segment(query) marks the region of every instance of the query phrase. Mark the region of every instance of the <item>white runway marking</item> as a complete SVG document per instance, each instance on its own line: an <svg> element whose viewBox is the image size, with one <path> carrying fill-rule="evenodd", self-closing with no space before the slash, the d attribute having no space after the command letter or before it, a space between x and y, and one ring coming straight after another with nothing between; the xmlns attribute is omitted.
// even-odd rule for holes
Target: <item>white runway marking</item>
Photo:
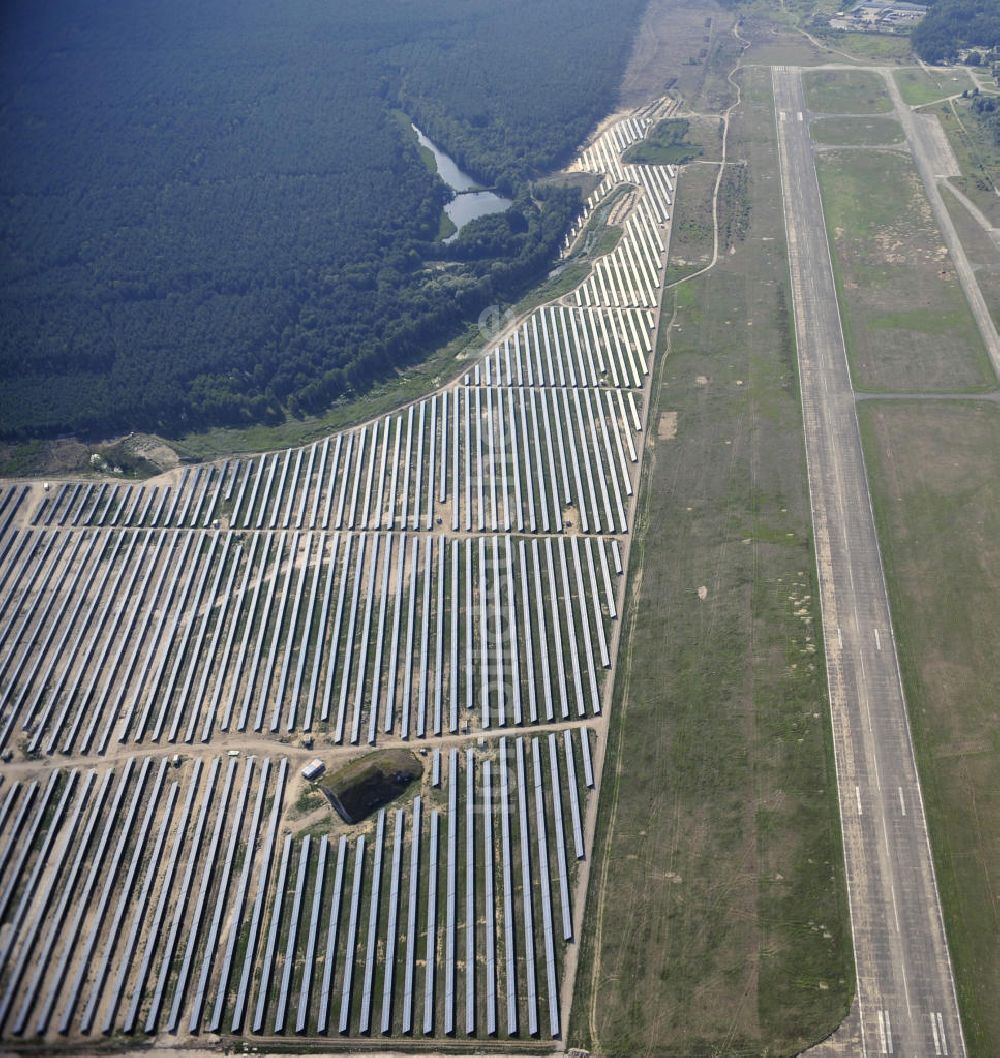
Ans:
<svg viewBox="0 0 1000 1058"><path fill-rule="evenodd" d="M876 628L874 631L874 636L876 648L879 651L881 651L881 644L879 632Z"/></svg>
<svg viewBox="0 0 1000 1058"><path fill-rule="evenodd" d="M855 788L857 803L858 817L863 815L861 798L859 786L856 785Z"/></svg>
<svg viewBox="0 0 1000 1058"><path fill-rule="evenodd" d="M907 1013L907 1018L912 1021L912 1009L909 992L908 981L906 973L905 963L900 964L900 972L902 977L902 981L904 993L904 997Z"/></svg>
<svg viewBox="0 0 1000 1058"><path fill-rule="evenodd" d="M939 1011L935 1016L937 1021L938 1033L940 1037L942 1052L945 1056L949 1054L947 1043L944 1030L943 1016Z"/></svg>
<svg viewBox="0 0 1000 1058"><path fill-rule="evenodd" d="M929 1016L931 1025L933 1039L934 1051L935 1055L941 1055L942 1053L938 1032L935 1013L931 1012Z"/></svg>
<svg viewBox="0 0 1000 1058"><path fill-rule="evenodd" d="M898 907L894 883L890 882L890 893L892 901L896 932L900 933L900 925L898 911Z"/></svg>
<svg viewBox="0 0 1000 1058"><path fill-rule="evenodd" d="M905 818L906 814L906 809L904 797L902 787L898 787L898 791L901 813Z"/></svg>
<svg viewBox="0 0 1000 1058"><path fill-rule="evenodd" d="M890 1053L888 1044L892 1042L887 1038L886 1025L887 1018L885 1014L882 1010L878 1010L878 1023L881 1049L881 1053Z"/></svg>
<svg viewBox="0 0 1000 1058"><path fill-rule="evenodd" d="M879 1033L882 1053L893 1054L893 1049L892 1032L889 1014L887 1010L878 1010Z"/></svg>

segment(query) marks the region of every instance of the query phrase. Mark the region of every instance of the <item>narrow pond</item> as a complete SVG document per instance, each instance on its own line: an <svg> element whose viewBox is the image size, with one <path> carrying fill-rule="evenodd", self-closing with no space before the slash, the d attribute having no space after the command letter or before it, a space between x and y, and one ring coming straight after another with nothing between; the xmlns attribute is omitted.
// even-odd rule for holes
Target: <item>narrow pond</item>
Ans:
<svg viewBox="0 0 1000 1058"><path fill-rule="evenodd" d="M462 227L477 217L504 211L512 204L512 200L502 197L491 191L482 189L472 177L461 170L445 152L413 124L419 143L430 150L434 157L438 174L455 194L451 201L445 206L445 212L458 230L444 241L448 242L455 238Z"/></svg>

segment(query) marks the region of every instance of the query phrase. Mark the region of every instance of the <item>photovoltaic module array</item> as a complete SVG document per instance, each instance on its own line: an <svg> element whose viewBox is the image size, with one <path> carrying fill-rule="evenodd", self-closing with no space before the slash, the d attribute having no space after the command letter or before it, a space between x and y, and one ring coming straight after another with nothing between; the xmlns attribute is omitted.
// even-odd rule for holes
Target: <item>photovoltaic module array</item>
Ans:
<svg viewBox="0 0 1000 1058"><path fill-rule="evenodd" d="M621 237L575 290L510 323L454 383L393 413L301 448L185 467L147 482L75 481L0 485L0 749L11 753L0 792L0 1032L3 1038L143 1034L344 1037L558 1038L564 1033L563 970L580 921L579 864L586 859L639 477L675 173L672 167L627 165L621 153L650 130L663 102L616 122L585 149L574 166L602 177L566 242L571 254L618 193ZM334 767L373 747L402 747L420 752L425 776L405 796L358 825L344 825L299 774L314 755Z"/></svg>

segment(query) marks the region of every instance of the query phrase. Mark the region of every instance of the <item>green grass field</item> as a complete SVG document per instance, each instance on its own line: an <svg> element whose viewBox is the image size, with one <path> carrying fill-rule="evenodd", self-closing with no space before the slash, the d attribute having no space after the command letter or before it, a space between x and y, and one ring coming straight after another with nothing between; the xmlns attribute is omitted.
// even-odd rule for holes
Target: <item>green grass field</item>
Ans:
<svg viewBox="0 0 1000 1058"><path fill-rule="evenodd" d="M780 27L769 21L755 22L745 26L741 32L751 40L752 45L744 57L746 63L764 66L776 65L813 66L845 61L843 57L824 46L817 47L803 35L791 28Z"/></svg>
<svg viewBox="0 0 1000 1058"><path fill-rule="evenodd" d="M837 61L843 61L842 57L827 49L820 49L813 46L804 38L796 34L789 33L776 36L770 40L755 43L747 55L746 62L763 66L776 66L789 65L805 67L821 65Z"/></svg>
<svg viewBox="0 0 1000 1058"><path fill-rule="evenodd" d="M859 408L868 470L890 592L898 648L969 1053L976 1058L991 1058L1000 1052L1000 1007L996 1002L1000 963L1000 690L997 663L1000 652L1000 407L990 401L865 402Z"/></svg>
<svg viewBox="0 0 1000 1058"><path fill-rule="evenodd" d="M856 387L876 391L962 392L992 388L994 376L975 323L929 208L920 179L909 157L901 153L845 149L819 153L817 163L833 257L847 348Z"/></svg>
<svg viewBox="0 0 1000 1058"><path fill-rule="evenodd" d="M777 175L769 74L757 69L744 75L750 88L748 114L735 124L735 154L750 158L751 230L711 272L676 289L676 316L653 395L651 437L661 414L676 414L676 438L651 441L646 457L599 819L569 1043L607 1054L790 1054L833 1031L848 1009L854 984L809 525L810 521Z"/></svg>
<svg viewBox="0 0 1000 1058"><path fill-rule="evenodd" d="M825 117L813 119L810 127L813 140L816 144L841 146L884 146L904 143L904 136L901 125L895 118L876 116L863 118Z"/></svg>
<svg viewBox="0 0 1000 1058"><path fill-rule="evenodd" d="M973 83L967 72L961 68L950 69L946 72L929 72L921 68L909 68L894 71L893 74L905 102L913 106L921 106L951 96L960 94L963 90L973 88Z"/></svg>
<svg viewBox="0 0 1000 1058"><path fill-rule="evenodd" d="M825 42L860 61L869 64L901 64L912 63L914 58L908 35L895 35L856 33L847 32L830 35Z"/></svg>
<svg viewBox="0 0 1000 1058"><path fill-rule="evenodd" d="M882 79L876 74L869 71L859 70L835 71L807 71L803 76L807 106L815 113L840 114L876 114L891 112L892 104Z"/></svg>

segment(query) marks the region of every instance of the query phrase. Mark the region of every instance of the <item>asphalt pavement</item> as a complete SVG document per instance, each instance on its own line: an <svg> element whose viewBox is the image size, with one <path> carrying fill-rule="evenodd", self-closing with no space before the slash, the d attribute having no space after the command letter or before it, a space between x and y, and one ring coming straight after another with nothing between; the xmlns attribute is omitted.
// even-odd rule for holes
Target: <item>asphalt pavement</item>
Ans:
<svg viewBox="0 0 1000 1058"><path fill-rule="evenodd" d="M966 1055L899 669L883 569L874 524L800 72L793 68L775 68L772 73L816 554L819 577L841 815L857 972L856 1041L839 1052L907 1056Z"/></svg>

